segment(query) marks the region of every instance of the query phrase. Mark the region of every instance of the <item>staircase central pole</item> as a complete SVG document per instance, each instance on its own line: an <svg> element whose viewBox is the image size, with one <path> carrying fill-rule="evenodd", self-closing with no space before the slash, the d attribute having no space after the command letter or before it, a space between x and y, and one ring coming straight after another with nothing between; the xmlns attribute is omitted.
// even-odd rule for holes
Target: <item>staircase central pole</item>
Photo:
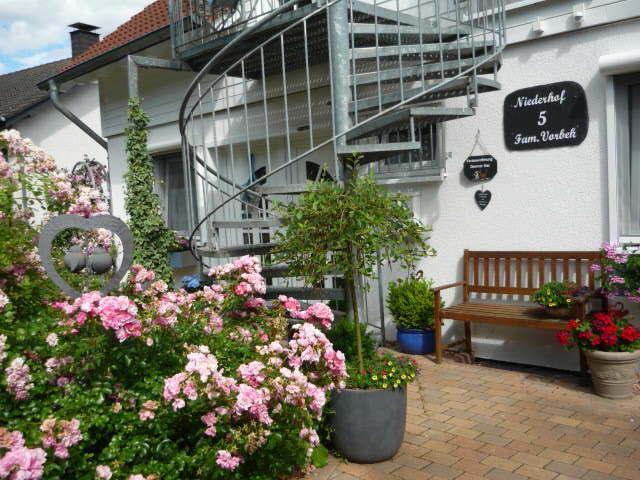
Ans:
<svg viewBox="0 0 640 480"><path fill-rule="evenodd" d="M346 146L346 136L339 136L351 127L351 120L349 112L349 106L352 100L350 81L350 52L348 0L339 0L328 8L328 17L330 65L332 88L332 105L335 141L335 147ZM353 303L357 303L357 310L361 313L360 317L367 316L364 307L364 292L360 278L354 278L352 285L352 295L347 295L347 311L352 317L361 321L355 313ZM336 166L342 170L335 173L344 182L349 183L351 175L358 174L351 169L357 169L356 164L345 168L345 163L337 162ZM337 156L337 151L333 154Z"/></svg>
<svg viewBox="0 0 640 480"><path fill-rule="evenodd" d="M339 0L328 8L328 23L330 47L330 53L332 92L332 104L334 127L334 134L339 135L347 130L350 126L349 106L351 99L351 95L349 83L350 74L349 61L348 0ZM337 137L336 145L346 145L346 137ZM343 171L340 178L344 178Z"/></svg>

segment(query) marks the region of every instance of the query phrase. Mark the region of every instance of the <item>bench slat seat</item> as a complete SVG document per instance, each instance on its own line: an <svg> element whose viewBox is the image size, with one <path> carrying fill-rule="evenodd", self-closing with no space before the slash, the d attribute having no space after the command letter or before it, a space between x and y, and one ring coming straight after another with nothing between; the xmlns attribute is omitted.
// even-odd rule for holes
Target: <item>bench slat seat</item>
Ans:
<svg viewBox="0 0 640 480"><path fill-rule="evenodd" d="M566 319L561 319L549 318L546 314L543 308L530 305L511 305L500 303L487 303L469 302L455 305L441 310L442 318L482 323L524 327L557 331L565 328L567 321Z"/></svg>

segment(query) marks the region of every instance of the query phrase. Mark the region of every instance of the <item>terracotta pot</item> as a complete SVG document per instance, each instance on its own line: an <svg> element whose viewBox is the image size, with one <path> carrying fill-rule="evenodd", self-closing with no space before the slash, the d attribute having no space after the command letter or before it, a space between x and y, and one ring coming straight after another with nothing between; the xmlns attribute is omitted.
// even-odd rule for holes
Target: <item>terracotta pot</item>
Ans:
<svg viewBox="0 0 640 480"><path fill-rule="evenodd" d="M600 396L613 399L622 399L631 397L633 394L634 385L638 383L638 365L640 361L640 350L632 352L619 352L585 351L586 358L587 358L595 391Z"/></svg>

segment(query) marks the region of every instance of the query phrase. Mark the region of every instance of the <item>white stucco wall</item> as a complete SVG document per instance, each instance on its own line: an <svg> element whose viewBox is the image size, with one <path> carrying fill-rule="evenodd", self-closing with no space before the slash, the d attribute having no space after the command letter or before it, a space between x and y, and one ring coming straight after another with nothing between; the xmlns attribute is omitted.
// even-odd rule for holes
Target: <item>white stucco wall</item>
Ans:
<svg viewBox="0 0 640 480"><path fill-rule="evenodd" d="M432 244L438 252L437 257L424 261L422 265L426 275L435 279L438 285L462 279L462 257L464 248L479 250L596 250L608 236L607 148L604 89L605 79L598 71L599 56L621 51L640 42L640 28L637 22L609 26L509 46L504 53L504 63L499 75L503 90L481 95L476 116L446 125L446 150L452 153L447 165L447 177L441 184L413 185L412 190L420 195L420 218L433 226ZM503 138L503 100L513 90L565 80L575 81L585 89L589 108L589 133L580 146L516 152L507 150ZM578 368L577 354L566 352L555 343L553 333L484 325L473 325L474 345L478 356L569 369ZM475 135L479 128L483 144L498 161L498 175L484 185L493 193L491 203L483 212L475 205L474 192L481 186L467 181L462 174L463 162L471 152ZM446 291L445 299L448 303L460 299L461 291ZM462 105L460 98L446 102L450 105ZM461 330L454 328L448 332L453 335Z"/></svg>
<svg viewBox="0 0 640 480"><path fill-rule="evenodd" d="M59 165L70 170L86 154L105 165L107 161L107 152L80 129L55 109L51 102L47 101L32 111L30 115L14 126L25 137L31 138L35 143L51 154ZM74 86L61 95L61 101L66 106L85 123L100 134L101 130L100 121L100 111L97 82Z"/></svg>

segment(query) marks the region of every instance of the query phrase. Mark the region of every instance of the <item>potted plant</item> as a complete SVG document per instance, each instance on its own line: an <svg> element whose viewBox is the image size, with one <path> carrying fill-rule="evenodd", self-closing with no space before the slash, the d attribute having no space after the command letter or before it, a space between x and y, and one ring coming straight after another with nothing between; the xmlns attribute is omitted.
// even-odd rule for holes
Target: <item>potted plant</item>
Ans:
<svg viewBox="0 0 640 480"><path fill-rule="evenodd" d="M591 269L596 272L599 272L603 292L611 297L622 297L631 302L640 303L640 254L637 249L624 248L614 243L609 243L605 242L602 247L601 252L600 262L592 265Z"/></svg>
<svg viewBox="0 0 640 480"><path fill-rule="evenodd" d="M414 218L404 196L390 192L376 183L372 176L358 176L356 159L345 161L346 177L345 185L324 181L313 183L296 204L280 207L283 229L274 236L278 246L275 251L276 262L287 263L291 272L313 285L321 285L326 276L338 271L343 274L354 323L355 358L348 359L354 372L364 376L382 365L376 360L365 359L362 346L362 333L359 320L362 294L368 287L366 280L375 277L376 268L381 262L398 263L405 268L412 268L418 258L434 254L427 242L428 228ZM405 427L406 391L403 383L374 384L355 380L343 390L332 396L332 406L335 412L332 423L338 450L349 460L366 463L386 460L395 454L400 446ZM351 440L342 443L339 438Z"/></svg>
<svg viewBox="0 0 640 480"><path fill-rule="evenodd" d="M560 343L569 348L576 346L583 351L588 362L595 391L598 395L613 399L622 399L632 396L634 386L638 381L637 367L640 360L640 330L631 325L626 317L627 312L619 309L596 313L584 320L572 320L568 322L566 329L557 333L557 338Z"/></svg>
<svg viewBox="0 0 640 480"><path fill-rule="evenodd" d="M435 348L435 339L433 330L434 322L434 294L432 290L433 282L422 278L422 272L418 272L418 275L389 283L387 299L387 306L393 317L397 330L397 341L401 352L412 354L423 354L432 353Z"/></svg>
<svg viewBox="0 0 640 480"><path fill-rule="evenodd" d="M557 318L567 318L576 316L576 309L575 296L581 293L583 289L578 288L575 283L563 282L547 282L540 289L532 294L531 301L544 307L549 316Z"/></svg>

